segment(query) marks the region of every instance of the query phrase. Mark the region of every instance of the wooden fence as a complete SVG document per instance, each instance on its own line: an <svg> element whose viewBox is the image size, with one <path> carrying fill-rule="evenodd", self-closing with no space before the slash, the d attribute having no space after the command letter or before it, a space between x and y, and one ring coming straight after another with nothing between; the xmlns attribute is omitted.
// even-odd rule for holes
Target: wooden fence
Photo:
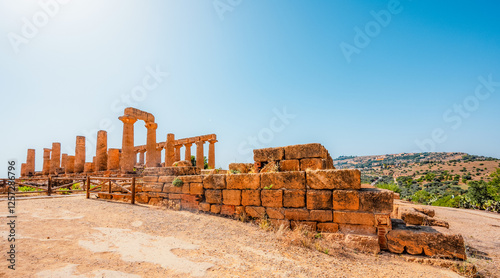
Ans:
<svg viewBox="0 0 500 278"><path fill-rule="evenodd" d="M135 181L135 177L129 178L103 177L89 177L91 176L74 178L62 177L54 177L50 176L43 178L31 178L20 180L14 180L17 189L15 193L18 194L37 194L46 193L47 197L53 194L61 193L64 194L78 192L86 192L86 199L90 198L90 193L94 193L105 192L111 194L114 185L120 189L120 192L126 192L126 194L131 194L131 203L135 205L136 190ZM4 194L7 194L9 183L9 179L0 179L0 188L5 188ZM19 191L19 186L29 187L35 189L34 191ZM81 184L80 189L71 189L76 184ZM104 185L109 185L106 191L102 190Z"/></svg>

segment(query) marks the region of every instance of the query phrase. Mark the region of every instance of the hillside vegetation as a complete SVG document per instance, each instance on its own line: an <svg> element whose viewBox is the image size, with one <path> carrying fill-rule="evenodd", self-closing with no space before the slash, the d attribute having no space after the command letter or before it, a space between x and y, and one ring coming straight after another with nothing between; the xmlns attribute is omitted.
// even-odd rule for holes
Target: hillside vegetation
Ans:
<svg viewBox="0 0 500 278"><path fill-rule="evenodd" d="M358 157L348 156L342 156L334 159L334 164L337 169L355 168L360 170L362 174L362 182L375 185L381 188L389 189L400 194L401 198L419 203L430 205L481 209L500 212L500 160L495 158L470 155L463 153L404 153L378 156L362 156Z"/></svg>

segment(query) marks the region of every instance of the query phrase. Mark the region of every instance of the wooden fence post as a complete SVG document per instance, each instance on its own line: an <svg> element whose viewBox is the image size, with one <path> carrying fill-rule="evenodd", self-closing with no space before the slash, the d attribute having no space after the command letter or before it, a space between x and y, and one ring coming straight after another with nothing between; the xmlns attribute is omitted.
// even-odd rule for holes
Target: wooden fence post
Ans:
<svg viewBox="0 0 500 278"><path fill-rule="evenodd" d="M108 193L111 194L112 192L112 182L110 178L109 183Z"/></svg>
<svg viewBox="0 0 500 278"><path fill-rule="evenodd" d="M50 175L48 178L47 196L51 196L52 186L52 179Z"/></svg>
<svg viewBox="0 0 500 278"><path fill-rule="evenodd" d="M132 178L131 191L131 203L134 204L135 204L135 197L136 193L135 188L135 177Z"/></svg>
<svg viewBox="0 0 500 278"><path fill-rule="evenodd" d="M87 183L86 190L86 198L89 199L90 195L90 178L91 177L87 176L87 180L86 185Z"/></svg>

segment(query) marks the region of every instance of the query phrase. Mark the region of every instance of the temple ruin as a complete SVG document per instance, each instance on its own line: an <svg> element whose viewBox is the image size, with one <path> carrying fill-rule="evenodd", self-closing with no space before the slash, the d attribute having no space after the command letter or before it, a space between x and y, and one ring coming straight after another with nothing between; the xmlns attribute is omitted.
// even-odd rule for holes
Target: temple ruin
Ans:
<svg viewBox="0 0 500 278"><path fill-rule="evenodd" d="M35 172L35 149L28 149L26 162L22 166L22 180L38 177L63 177L69 180L90 180L90 176L97 177L135 178L132 191L120 186L113 186L111 181L96 194L98 198L122 201L130 199L133 191L133 200L139 203L178 209L197 211L236 218L267 219L273 224L293 228L299 225L306 226L315 231L332 235L332 240L337 240L352 248L377 253L382 250L398 253L403 252L466 260L464 242L461 236L414 226L409 227L401 220L396 220L398 213L393 203L395 197L392 191L362 186L360 171L354 169L340 170L335 169L332 158L325 147L316 143L254 150L254 163L231 163L228 170L215 169L215 145L218 136L213 134L177 139L173 133L166 134L166 142L157 142L157 124L152 114L133 108L126 108L120 119L123 123L122 148L109 148L107 142L107 132L102 130L97 133L96 151L92 161L85 162L85 137L76 136L75 154L61 155L61 144L56 142L43 150L43 171ZM147 130L146 145L135 146L134 141L134 124L139 120L143 121ZM204 148L208 141L208 169L205 169ZM195 163L191 163L193 144L195 148ZM166 155L161 156L163 149Z"/></svg>

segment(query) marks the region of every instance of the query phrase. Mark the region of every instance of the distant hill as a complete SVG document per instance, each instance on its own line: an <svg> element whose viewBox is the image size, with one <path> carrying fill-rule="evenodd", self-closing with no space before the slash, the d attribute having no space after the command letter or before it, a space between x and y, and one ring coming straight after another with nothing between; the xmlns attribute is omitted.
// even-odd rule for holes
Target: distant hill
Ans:
<svg viewBox="0 0 500 278"><path fill-rule="evenodd" d="M496 168L500 168L500 159L473 155L457 152L432 152L428 153L406 153L368 156L341 156L334 159L334 166L338 169L356 168L362 172L362 179L364 183L371 183L382 178L388 183L391 178L394 182L399 176L409 176L416 180L429 174L439 176L444 180L454 180L461 184L465 185L470 180L481 180L490 181L490 175Z"/></svg>

